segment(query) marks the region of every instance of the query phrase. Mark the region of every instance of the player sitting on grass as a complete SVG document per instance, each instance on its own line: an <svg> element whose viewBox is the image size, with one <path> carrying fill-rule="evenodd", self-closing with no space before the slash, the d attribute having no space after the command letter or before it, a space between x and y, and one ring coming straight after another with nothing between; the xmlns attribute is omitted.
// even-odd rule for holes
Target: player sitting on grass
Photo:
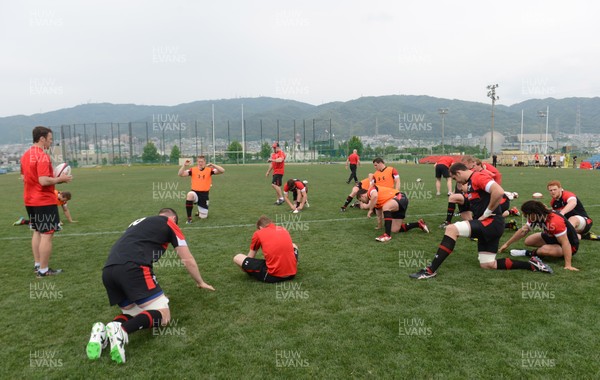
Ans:
<svg viewBox="0 0 600 380"><path fill-rule="evenodd" d="M105 326L101 321L93 325L90 339L86 349L88 358L94 360L99 358L103 349L110 341L110 354L112 360L122 364L126 361L125 348L129 335L139 330L167 325L171 317L169 306L169 300L164 294L154 275L152 267L164 254L169 243L173 246L177 254L198 288L214 290L212 286L204 282L194 258L181 231L177 225L178 221L177 213L173 209L165 208L160 210L158 215L142 218L133 222L117 242L113 245L102 272L102 280L107 292L110 305L118 305L122 312Z"/></svg>
<svg viewBox="0 0 600 380"><path fill-rule="evenodd" d="M268 217L263 215L258 220L256 224L257 229L253 234L248 255L238 254L233 258L234 263L250 276L260 281L268 283L275 283L293 279L297 273L298 251L298 247L292 241L290 234L284 227L275 225ZM264 259L259 259L255 258L258 250L262 248Z"/></svg>
<svg viewBox="0 0 600 380"><path fill-rule="evenodd" d="M383 243L391 240L391 232L405 232L414 228L419 228L425 232L429 233L428 227L421 218L415 223L404 223L409 201L405 194L393 188L372 185L368 190L364 189L359 190L356 197L362 202L361 208L368 209L367 217L370 218L374 210L380 209L383 217L383 222L385 229L385 233L375 239ZM378 220L378 225L382 222Z"/></svg>
<svg viewBox="0 0 600 380"><path fill-rule="evenodd" d="M564 269L575 271L579 270L571 265L572 256L576 254L579 245L579 241L577 233L572 225L563 215L558 212L547 209L542 202L531 200L524 203L521 208L528 222L519 230L505 243L500 247L500 252L502 252L515 242L527 235L533 228L538 227L542 229L542 232L532 234L525 239L525 246L536 247L534 250L511 250L511 256L535 256L564 257Z"/></svg>
<svg viewBox="0 0 600 380"><path fill-rule="evenodd" d="M580 199L573 193L563 189L561 184L558 180L554 180L547 183L547 188L552 198L550 205L554 210L565 216L575 229L582 239L587 240L600 240L597 235L594 234L590 231L593 224L592 220L587 213Z"/></svg>
<svg viewBox="0 0 600 380"><path fill-rule="evenodd" d="M430 265L416 273L409 275L413 279L427 279L436 276L438 269L444 261L453 251L458 237L464 237L477 238L480 267L484 269L520 269L552 273L551 268L545 264L535 255L527 262L518 261L509 259L496 259L500 239L504 230L504 219L501 214L499 205L504 193L502 187L496 183L488 173L469 170L463 163L455 163L450 168L450 173L453 179L462 186L465 193L465 198L469 201L474 220L463 221L457 222L446 227L444 236Z"/></svg>

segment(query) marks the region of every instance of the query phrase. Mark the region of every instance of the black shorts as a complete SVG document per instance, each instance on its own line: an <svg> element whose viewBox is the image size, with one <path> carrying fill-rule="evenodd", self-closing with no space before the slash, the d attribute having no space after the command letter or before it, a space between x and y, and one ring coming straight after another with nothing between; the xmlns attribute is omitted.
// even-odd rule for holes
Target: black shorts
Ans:
<svg viewBox="0 0 600 380"><path fill-rule="evenodd" d="M509 198L505 195L503 195L503 202L502 200L499 206L501 210L502 213L509 210L510 208L510 202Z"/></svg>
<svg viewBox="0 0 600 380"><path fill-rule="evenodd" d="M463 194L463 204L458 204L459 213L471 211L469 199Z"/></svg>
<svg viewBox="0 0 600 380"><path fill-rule="evenodd" d="M272 184L276 185L277 186L281 186L282 182L283 174L273 174L272 179Z"/></svg>
<svg viewBox="0 0 600 380"><path fill-rule="evenodd" d="M488 218L483 221L475 220L468 221L471 228L471 238L478 238L478 252L490 252L495 253L498 251L500 239L505 229L505 225L504 218L500 216L497 216L492 218Z"/></svg>
<svg viewBox="0 0 600 380"><path fill-rule="evenodd" d="M392 219L405 219L409 201L405 194L401 193L397 196L393 198L397 203L399 207L399 210L397 211L392 212ZM401 199L397 199L399 195L400 195L401 195Z"/></svg>
<svg viewBox="0 0 600 380"><path fill-rule="evenodd" d="M191 190L195 192L198 198L198 202L197 203L201 208L208 209L209 201L209 192L207 191L199 191Z"/></svg>
<svg viewBox="0 0 600 380"><path fill-rule="evenodd" d="M242 265L242 269L250 276L260 281L267 283L273 283L280 282L293 279L295 275L285 277L281 277L275 276L268 274L267 269L266 261L263 259L259 259L248 257L244 260ZM297 249L293 249L296 256L296 260L298 260L298 253Z"/></svg>
<svg viewBox="0 0 600 380"><path fill-rule="evenodd" d="M30 228L38 232L46 234L51 234L60 230L60 220L57 205L49 205L47 206L26 206L26 208L30 222Z"/></svg>
<svg viewBox="0 0 600 380"><path fill-rule="evenodd" d="M439 179L442 177L447 178L449 178L450 177L449 168L446 166L442 164L438 164L436 165L435 166L435 177Z"/></svg>
<svg viewBox="0 0 600 380"><path fill-rule="evenodd" d="M293 200L296 201L297 201L298 195L298 191L294 190L293 193ZM307 196L308 192L308 188L306 184L305 186L305 189L304 189Z"/></svg>
<svg viewBox="0 0 600 380"><path fill-rule="evenodd" d="M560 245L560 244L555 236L551 236L544 232L542 232L541 235L542 238L546 244ZM572 239L569 239L571 246L572 255L574 255L578 252L579 241L574 242Z"/></svg>
<svg viewBox="0 0 600 380"><path fill-rule="evenodd" d="M111 306L117 304L122 307L134 303L138 304L146 302L163 294L163 291L157 282L151 266L144 266L131 262L125 264L113 265L104 268L102 274L103 283L106 289L109 300Z"/></svg>

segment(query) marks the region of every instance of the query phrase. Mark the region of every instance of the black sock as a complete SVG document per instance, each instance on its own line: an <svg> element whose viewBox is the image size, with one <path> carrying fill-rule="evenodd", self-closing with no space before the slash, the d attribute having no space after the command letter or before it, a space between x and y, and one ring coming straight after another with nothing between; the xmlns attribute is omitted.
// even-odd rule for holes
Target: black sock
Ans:
<svg viewBox="0 0 600 380"><path fill-rule="evenodd" d="M525 256L529 257L533 256L537 256L537 249L533 249L535 250L525 250Z"/></svg>
<svg viewBox="0 0 600 380"><path fill-rule="evenodd" d="M186 211L188 219L191 219L192 215L193 205L194 204L193 201L187 201L186 199Z"/></svg>
<svg viewBox="0 0 600 380"><path fill-rule="evenodd" d="M124 323L120 326L129 334L142 329L153 327L159 327L162 319L162 314L157 310L145 310L133 318Z"/></svg>
<svg viewBox="0 0 600 380"><path fill-rule="evenodd" d="M405 232L414 228L415 228L419 227L419 223L403 223L401 227L399 232Z"/></svg>
<svg viewBox="0 0 600 380"><path fill-rule="evenodd" d="M392 212L390 211L384 211L383 213L384 221L385 233L389 236L391 236L392 222Z"/></svg>
<svg viewBox="0 0 600 380"><path fill-rule="evenodd" d="M456 242L457 241L446 235L445 234L439 246L436 254L429 267L431 272L436 272L439 267L442 263L452 252L455 246Z"/></svg>
<svg viewBox="0 0 600 380"><path fill-rule="evenodd" d="M345 202L343 207L346 207L352 202L353 198L354 197L348 196L346 200L346 202Z"/></svg>
<svg viewBox="0 0 600 380"><path fill-rule="evenodd" d="M450 223L454 215L456 207L456 204L454 203L448 203L448 205L446 221L448 224Z"/></svg>
<svg viewBox="0 0 600 380"><path fill-rule="evenodd" d="M497 270L508 270L515 269L534 270L532 265L528 262L521 261L515 260L514 261L509 258L504 258L506 259L500 259L496 260L497 262Z"/></svg>

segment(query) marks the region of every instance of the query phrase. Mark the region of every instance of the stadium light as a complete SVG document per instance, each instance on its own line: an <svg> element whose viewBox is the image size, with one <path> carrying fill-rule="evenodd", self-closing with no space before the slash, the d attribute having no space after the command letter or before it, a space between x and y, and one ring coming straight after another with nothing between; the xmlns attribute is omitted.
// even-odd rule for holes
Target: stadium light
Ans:
<svg viewBox="0 0 600 380"><path fill-rule="evenodd" d="M439 110L438 108L438 113L441 115L442 119L442 129L441 127L442 137L441 141L442 143L442 155L446 154L445 153L444 142L444 132L445 116L448 112L448 109L446 108L440 108Z"/></svg>
<svg viewBox="0 0 600 380"><path fill-rule="evenodd" d="M490 152L493 156L494 152L494 108L496 100L499 100L499 96L496 96L496 92L495 91L497 87L498 89L498 84L487 85L488 92L487 95L492 101L491 123L491 137Z"/></svg>

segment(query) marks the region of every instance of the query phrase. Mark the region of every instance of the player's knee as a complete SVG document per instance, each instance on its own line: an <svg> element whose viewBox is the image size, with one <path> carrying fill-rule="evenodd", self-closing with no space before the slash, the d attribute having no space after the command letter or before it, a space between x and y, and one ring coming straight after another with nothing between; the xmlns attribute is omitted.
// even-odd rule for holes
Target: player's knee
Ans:
<svg viewBox="0 0 600 380"><path fill-rule="evenodd" d="M194 194L195 196L194 192L188 192L186 196L186 200L189 201L193 201L194 199Z"/></svg>

